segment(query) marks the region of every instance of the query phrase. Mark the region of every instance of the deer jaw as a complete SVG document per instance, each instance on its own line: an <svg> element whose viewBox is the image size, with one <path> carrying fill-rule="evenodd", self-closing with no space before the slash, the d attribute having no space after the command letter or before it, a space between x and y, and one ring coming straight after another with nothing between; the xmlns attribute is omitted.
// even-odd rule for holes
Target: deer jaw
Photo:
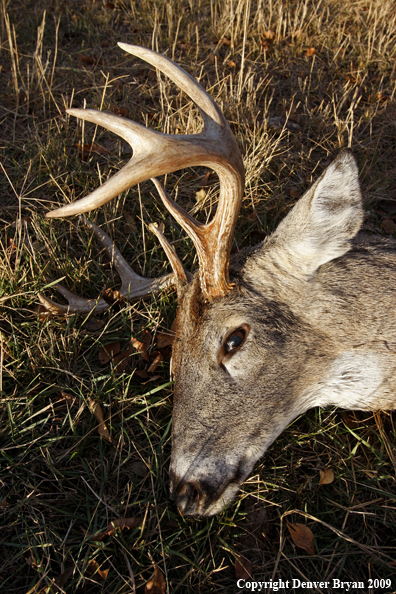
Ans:
<svg viewBox="0 0 396 594"><path fill-rule="evenodd" d="M330 340L318 333L313 333L309 325L294 314L288 306L256 293L243 278L231 277L236 284L234 290L224 298L216 300L197 309L197 283L182 296L177 319L177 337L173 347L173 365L175 369L175 387L172 436L171 492L181 513L192 515L212 515L219 512L235 495L257 461L275 439L293 419L313 405L309 396L304 394L304 387L310 382L317 384L330 371L333 347ZM222 350L225 338L233 331L243 326L250 329L242 346L229 358L222 359Z"/></svg>
<svg viewBox="0 0 396 594"><path fill-rule="evenodd" d="M362 209L356 166L350 154L345 152L340 155L264 243L230 261L230 276L235 288L224 297L208 302L202 298L197 277L180 295L177 322L177 336L173 349L175 385L171 471L171 493L180 511L185 514L209 516L219 512L231 501L259 458L292 420L314 406L335 405L357 409L395 408L394 354L380 342L373 347L373 324L368 325L366 296L357 294L352 305L347 283L343 278L348 267L354 268L358 285L368 275L378 275L375 262L361 254L360 246L350 252L351 240L361 225ZM239 329L244 329L242 344L233 352L223 355L226 338ZM386 312L386 299L394 299L390 290L380 307ZM396 331L394 327L389 329L390 335Z"/></svg>

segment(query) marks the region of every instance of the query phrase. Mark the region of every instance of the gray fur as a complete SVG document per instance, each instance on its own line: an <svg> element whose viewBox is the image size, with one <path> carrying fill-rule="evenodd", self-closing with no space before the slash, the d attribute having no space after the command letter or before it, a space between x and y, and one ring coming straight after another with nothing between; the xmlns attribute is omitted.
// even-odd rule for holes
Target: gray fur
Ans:
<svg viewBox="0 0 396 594"><path fill-rule="evenodd" d="M280 224L275 232L260 245L239 254L230 262L230 277L235 286L228 295L206 303L202 296L197 277L180 292L176 334L172 364L175 380L171 473L171 492L181 512L193 515L212 515L219 512L233 498L259 458L282 431L295 417L314 406L334 405L361 410L395 409L396 321L392 313L396 303L396 292L393 281L396 264L395 253L396 241L356 235L362 223L363 212L356 165L350 151L343 151ZM243 324L251 327L243 346L220 363L220 355L225 336Z"/></svg>

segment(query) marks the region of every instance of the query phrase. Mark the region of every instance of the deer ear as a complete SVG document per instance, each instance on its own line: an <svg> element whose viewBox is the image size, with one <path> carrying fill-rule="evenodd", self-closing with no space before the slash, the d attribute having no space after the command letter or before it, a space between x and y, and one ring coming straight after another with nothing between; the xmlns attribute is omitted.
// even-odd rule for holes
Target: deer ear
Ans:
<svg viewBox="0 0 396 594"><path fill-rule="evenodd" d="M363 209L356 162L349 150L343 150L315 183L297 203L281 223L265 245L265 252L279 265L294 275L312 275L322 265L345 254L350 248L350 241L360 229L363 218Z"/></svg>

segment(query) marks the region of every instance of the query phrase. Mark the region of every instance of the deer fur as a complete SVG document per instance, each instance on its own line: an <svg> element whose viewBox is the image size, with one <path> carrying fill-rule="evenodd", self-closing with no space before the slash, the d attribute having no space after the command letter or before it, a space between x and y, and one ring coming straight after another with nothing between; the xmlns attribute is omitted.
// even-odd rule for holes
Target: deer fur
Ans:
<svg viewBox="0 0 396 594"><path fill-rule="evenodd" d="M292 420L312 407L334 405L348 409L371 410L396 408L396 319L392 314L396 301L396 290L391 279L396 271L396 241L374 236L356 235L362 223L363 211L356 164L350 152L343 151L264 242L237 254L230 262L230 278L235 287L228 295L208 303L201 299L199 284L196 277L180 296L172 364L175 382L171 472L171 489L180 511L193 515L212 515L218 513L233 498L259 458ZM243 345L220 366L218 356L226 334L247 323L250 331Z"/></svg>
<svg viewBox="0 0 396 594"><path fill-rule="evenodd" d="M157 227L152 227L168 256L174 272L157 279L142 279L133 272L103 230L86 221L110 255L122 279L121 294L131 300L176 283L179 302L172 364L175 388L172 439L171 493L182 514L209 516L220 512L233 498L259 458L292 420L312 407L333 405L362 410L395 409L396 324L395 307L396 241L358 235L364 217L356 163L350 151L344 149L305 195L301 198L272 235L261 244L229 258L233 234L243 193L244 175L242 157L230 128L215 102L193 78L167 58L145 48L120 44L124 50L143 59L167 75L198 104L205 128L197 135L167 135L152 131L118 116L92 110L70 109L67 113L111 129L133 145L133 157L116 175L85 198L46 214L51 217L82 213L101 206L135 183L185 167L203 164L217 171L220 182L219 204L212 220L204 225L196 221L173 200L157 180L153 180L164 205L191 237L201 266L192 278L183 268L169 242ZM55 313L86 312L97 306L103 311L108 305L102 300L85 300L58 286L68 301L67 307L40 296L41 301Z"/></svg>

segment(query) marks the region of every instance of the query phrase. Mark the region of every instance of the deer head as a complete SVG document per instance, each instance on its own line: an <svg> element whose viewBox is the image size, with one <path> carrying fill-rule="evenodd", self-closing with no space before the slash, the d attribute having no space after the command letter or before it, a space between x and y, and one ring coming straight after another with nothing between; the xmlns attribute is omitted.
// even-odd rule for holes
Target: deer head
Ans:
<svg viewBox="0 0 396 594"><path fill-rule="evenodd" d="M362 221L362 206L356 165L350 152L342 152L280 224L275 232L260 245L241 252L230 260L231 243L243 193L244 175L242 160L235 138L216 104L198 83L166 57L140 47L118 44L126 51L145 60L170 77L199 107L204 123L203 131L196 135L167 135L152 131L121 117L91 110L69 109L69 114L105 127L131 143L134 156L117 174L86 198L47 214L51 218L87 212L104 204L131 186L149 178L191 166L204 165L216 171L220 181L219 203L212 221L205 225L196 221L171 198L157 180L153 180L163 203L191 238L198 253L199 270L192 276L185 272L172 247L158 228L152 227L168 256L174 272L159 279L143 279L134 274L105 233L93 224L87 222L112 256L122 279L121 293L132 301L171 284L176 285L179 303L172 363L175 386L172 438L171 492L181 513L196 515L212 515L220 511L233 498L255 463L274 440L297 415L316 405L347 403L359 408L376 407L370 399L383 378L376 362L360 352L350 356L346 330L329 331L332 323L326 312L332 307L340 313L344 305L342 295L337 296L337 263L349 250ZM67 292L62 292L69 302L62 311L88 311L93 307L106 308L105 302L83 300ZM355 370L371 367L369 382ZM55 312L61 306L42 297L42 301ZM321 292L323 270L327 270L326 290Z"/></svg>

